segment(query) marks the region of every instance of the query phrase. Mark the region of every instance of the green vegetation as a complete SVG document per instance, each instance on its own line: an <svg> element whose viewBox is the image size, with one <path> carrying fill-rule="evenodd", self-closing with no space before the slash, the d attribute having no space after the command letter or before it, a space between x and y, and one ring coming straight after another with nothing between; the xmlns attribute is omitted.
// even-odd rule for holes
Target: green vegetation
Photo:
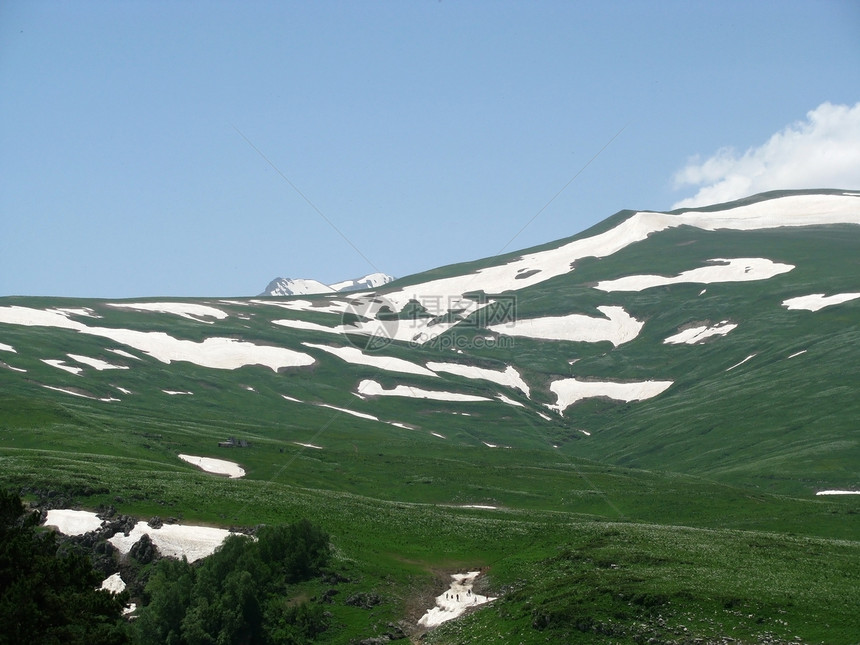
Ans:
<svg viewBox="0 0 860 645"><path fill-rule="evenodd" d="M860 257L857 226L824 226L750 231L670 229L604 258L582 258L572 272L516 292L519 318L581 314L599 316L599 306L621 306L644 325L638 337L624 345L516 338L512 347L470 342L489 333L474 319L446 334L464 347L462 355L441 342L419 347L394 342L374 354L414 362L461 362L493 369L517 368L532 394L446 373L420 376L349 363L303 343L346 344L338 335L273 325L280 317L336 326L338 314L291 310L250 301L193 300L229 314L208 324L168 314L128 311L97 300L2 298L0 307L90 308L97 317L71 316L87 325L160 332L193 342L224 336L306 352L317 360L313 366L275 371L258 365L220 371L181 361L165 363L126 345L67 329L0 324L0 341L16 351L0 351L0 482L45 506L116 507L121 513L230 527L304 526L330 546L305 559L300 548L267 548L275 529L261 528L256 542L236 536L215 557L195 565L166 561L141 569L135 600L142 607L133 632L143 642L267 641L351 644L362 639L420 637L417 621L457 571L483 568L478 584L498 601L424 635L430 643L718 642L725 636L744 642L856 643L860 628L860 501L857 496L815 496L824 489L856 489L860 478L856 422L860 415L860 300L814 312L787 310L781 302L800 295L857 291ZM729 257L764 257L796 267L770 280L706 285L679 284L636 292L603 293L594 283L636 273L673 275ZM560 414L550 413L552 381L573 377L586 380L673 380L670 390L644 402L585 399ZM466 403L355 395L359 381L369 378L382 383L479 395L492 401ZM739 325L730 334L695 345L666 345L663 340L683 327L727 321ZM247 476L236 481L202 472L177 458L181 452L239 462ZM491 258L411 277L390 288L473 271L499 262ZM97 370L76 362L69 354L99 359L126 369ZM53 358L84 369L73 375L44 362ZM583 236L605 230L630 214L621 213ZM229 436L244 440L247 447L218 448ZM522 404L520 408L495 399L499 393Z"/></svg>
<svg viewBox="0 0 860 645"><path fill-rule="evenodd" d="M39 530L37 515L26 511L16 495L0 489L0 626L0 643L14 645L31 644L112 645L126 642L124 621L120 617L126 595L114 596L109 592L97 590L101 581L86 555L58 546L55 533Z"/></svg>
<svg viewBox="0 0 860 645"><path fill-rule="evenodd" d="M255 540L239 535L228 537L220 548L198 566L189 565L186 561L161 559L151 572L144 594L146 605L132 624L136 643L182 645L201 643L263 643L297 645L311 642L329 626L322 604L296 601L289 592L294 585L308 580L319 574L330 558L328 536L305 520L291 525L261 528Z"/></svg>

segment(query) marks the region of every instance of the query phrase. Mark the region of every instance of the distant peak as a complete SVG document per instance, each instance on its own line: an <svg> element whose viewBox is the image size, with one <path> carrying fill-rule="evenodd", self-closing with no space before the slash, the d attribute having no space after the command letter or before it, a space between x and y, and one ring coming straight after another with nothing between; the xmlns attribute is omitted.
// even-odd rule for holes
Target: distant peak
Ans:
<svg viewBox="0 0 860 645"><path fill-rule="evenodd" d="M312 279L295 279L279 277L271 281L260 296L283 296L320 294L353 291L378 288L393 281L395 278L386 274L377 272L359 278L347 280L327 285Z"/></svg>

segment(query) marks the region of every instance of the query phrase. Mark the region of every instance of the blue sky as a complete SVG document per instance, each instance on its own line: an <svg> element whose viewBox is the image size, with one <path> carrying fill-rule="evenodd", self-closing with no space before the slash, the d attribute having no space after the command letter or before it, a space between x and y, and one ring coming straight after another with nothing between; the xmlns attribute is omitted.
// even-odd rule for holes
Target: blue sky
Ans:
<svg viewBox="0 0 860 645"><path fill-rule="evenodd" d="M731 191L815 185L860 189L860 4L853 2L400 2L42 2L7 0L0 5L0 294L105 297L256 295L277 275L333 282L378 270L398 276L572 236L624 208L664 210L695 195L732 198ZM522 228L580 170L575 180L512 241ZM279 174L286 176L314 205L310 205ZM810 169L810 158L831 159Z"/></svg>

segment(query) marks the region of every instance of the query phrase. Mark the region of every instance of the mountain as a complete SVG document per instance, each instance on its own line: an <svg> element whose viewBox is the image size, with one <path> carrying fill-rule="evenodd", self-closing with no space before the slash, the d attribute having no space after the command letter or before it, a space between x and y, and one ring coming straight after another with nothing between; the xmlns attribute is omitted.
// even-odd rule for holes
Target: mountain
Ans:
<svg viewBox="0 0 860 645"><path fill-rule="evenodd" d="M92 300L14 297L0 300L0 482L46 507L116 508L121 514L241 528L308 517L330 534L337 560L327 578L283 592L325 606L332 624L320 642L347 642L405 634L416 640L429 628L418 620L448 588L449 575L481 571L474 593L498 600L424 634L424 642L630 642L853 643L860 632L860 440L860 191L776 191L725 204L669 212L621 211L585 232L523 251L440 268L354 295L325 293L295 298ZM235 462L213 474L195 468L209 458Z"/></svg>
<svg viewBox="0 0 860 645"><path fill-rule="evenodd" d="M325 285L315 280L307 279L276 278L269 283L261 296L277 296L306 295L339 292L347 292L377 288L392 282L394 278L383 273L373 273L362 277L335 283L331 285Z"/></svg>

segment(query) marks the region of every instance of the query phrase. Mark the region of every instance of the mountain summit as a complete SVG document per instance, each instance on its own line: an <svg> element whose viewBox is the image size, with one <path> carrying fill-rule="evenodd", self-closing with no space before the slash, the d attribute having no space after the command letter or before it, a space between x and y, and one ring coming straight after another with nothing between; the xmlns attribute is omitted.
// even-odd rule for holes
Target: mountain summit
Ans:
<svg viewBox="0 0 860 645"><path fill-rule="evenodd" d="M396 278L380 272L376 272L359 278L347 280L327 285L312 279L295 279L278 277L270 282L260 296L283 296L321 294L356 291L366 289L375 289L391 282Z"/></svg>

